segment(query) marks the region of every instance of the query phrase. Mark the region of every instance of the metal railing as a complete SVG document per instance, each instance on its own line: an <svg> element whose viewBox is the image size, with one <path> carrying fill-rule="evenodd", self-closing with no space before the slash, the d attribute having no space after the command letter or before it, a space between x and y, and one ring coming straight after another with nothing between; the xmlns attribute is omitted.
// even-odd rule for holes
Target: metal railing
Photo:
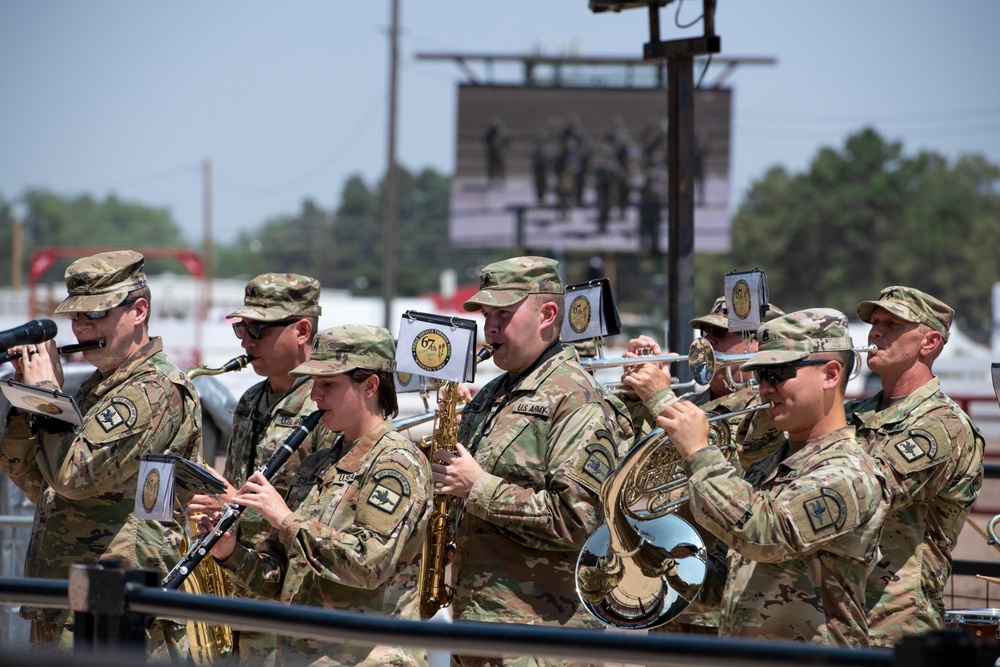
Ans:
<svg viewBox="0 0 1000 667"><path fill-rule="evenodd" d="M762 667L775 664L843 667L892 666L893 651L886 649L862 650L786 641L760 641L662 633L642 635L514 624L471 622L436 623L262 601L191 594L143 584L136 580L123 580L121 569L98 566L74 566L69 580L56 580L0 578L0 601L63 608L100 616L102 627L114 626L113 618L132 615L189 620L228 625L236 629L268 632L329 642L368 645L379 644L450 651L458 654L482 656L511 655L542 656L651 665L666 665ZM119 584L119 595L113 595L114 586L108 581ZM115 646L105 645L98 650L113 651ZM101 590L101 595L86 595L87 591ZM119 636L114 632L105 632L104 637ZM134 618L122 627L134 627Z"/></svg>

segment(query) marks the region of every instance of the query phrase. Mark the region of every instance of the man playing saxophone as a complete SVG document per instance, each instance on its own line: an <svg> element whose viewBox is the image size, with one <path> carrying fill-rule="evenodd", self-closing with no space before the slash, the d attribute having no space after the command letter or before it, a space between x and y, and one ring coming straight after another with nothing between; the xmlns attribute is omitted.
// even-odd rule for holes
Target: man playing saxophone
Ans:
<svg viewBox="0 0 1000 667"><path fill-rule="evenodd" d="M252 357L251 365L255 373L266 378L243 393L235 411L232 435L227 447L224 477L230 485L229 493L217 499L202 495L196 496L190 505L191 513L204 513L216 510L232 499L236 486L242 485L254 470L269 459L289 434L308 415L317 409L314 401L309 397L314 383L309 376L294 378L288 372L309 359L321 309L319 304L320 286L318 280L304 275L281 273L265 273L250 280L245 289L244 305L228 316L241 319L232 326L247 355ZM277 638L274 634L238 631L234 635L234 641L243 665L272 665ZM315 428L272 482L282 495L287 489L300 463L307 455L328 445L331 433L321 424ZM244 513L238 526L240 538L258 546L267 538L271 526L253 509Z"/></svg>
<svg viewBox="0 0 1000 667"><path fill-rule="evenodd" d="M487 265L480 273L480 291L463 305L467 311L483 310L485 341L494 347L493 360L506 373L487 384L464 410L454 454L438 451L432 464L436 492L461 497L456 537L454 614L456 619L593 628L597 623L585 613L575 591L574 566L579 549L601 522L599 487L624 454L633 434L627 411L582 368L572 347L562 347L559 336L563 315L564 289L554 260L541 257L518 257ZM460 665L563 664L551 662L456 656Z"/></svg>

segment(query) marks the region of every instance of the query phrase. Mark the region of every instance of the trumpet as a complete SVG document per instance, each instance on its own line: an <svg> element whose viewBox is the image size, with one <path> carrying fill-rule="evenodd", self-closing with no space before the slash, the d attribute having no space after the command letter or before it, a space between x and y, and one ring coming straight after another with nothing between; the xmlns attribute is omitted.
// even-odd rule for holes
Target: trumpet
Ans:
<svg viewBox="0 0 1000 667"><path fill-rule="evenodd" d="M576 569L577 591L585 608L596 618L610 627L633 629L651 628L670 621L685 610L699 593L707 568L704 542L693 526L674 514L688 499L687 495L674 498L675 493L687 486L688 478L678 469L681 457L662 429L657 428L635 445L602 485L601 498L605 522L586 542L578 558ZM729 420L772 407L770 402L742 410L711 416L709 442L718 446L728 458L732 453ZM635 508L645 498L645 507Z"/></svg>
<svg viewBox="0 0 1000 667"><path fill-rule="evenodd" d="M95 349L100 349L106 347L106 341L102 338L101 340L84 343L71 344L56 348L59 355L68 355ZM0 363L21 358L22 352L19 351L15 352L6 352L0 353Z"/></svg>
<svg viewBox="0 0 1000 667"><path fill-rule="evenodd" d="M580 363L587 371L609 368L629 366L648 363L664 363L683 362L688 360L689 356L665 355L653 355L651 356L623 357L617 358L586 358L580 359Z"/></svg>
<svg viewBox="0 0 1000 667"><path fill-rule="evenodd" d="M727 373L727 382L734 386L740 386L732 377L732 368L747 362L757 352L733 353L718 353L712 347L710 342L704 338L697 338L690 345L688 357L690 374L697 383L702 385L710 383L713 377L718 370L725 368ZM877 346L873 344L865 346L855 347L849 350L854 353L855 359L854 367L850 379L854 379L860 371L860 353L872 353L877 350Z"/></svg>
<svg viewBox="0 0 1000 667"><path fill-rule="evenodd" d="M617 382L608 382L603 385L608 391L614 394L624 394L634 390L618 380ZM676 378L671 377L670 390L693 390L697 385L695 381L685 382L681 382Z"/></svg>

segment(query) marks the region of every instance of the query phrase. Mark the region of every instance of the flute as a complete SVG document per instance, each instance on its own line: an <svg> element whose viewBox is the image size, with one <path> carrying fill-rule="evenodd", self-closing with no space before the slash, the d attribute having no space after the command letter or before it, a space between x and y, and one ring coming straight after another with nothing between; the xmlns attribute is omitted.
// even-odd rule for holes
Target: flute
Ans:
<svg viewBox="0 0 1000 667"><path fill-rule="evenodd" d="M100 349L106 347L106 341L102 339L101 340L84 343L71 344L56 348L59 355L66 355L96 349ZM0 363L21 358L22 352L19 351L15 352L6 352L0 353Z"/></svg>

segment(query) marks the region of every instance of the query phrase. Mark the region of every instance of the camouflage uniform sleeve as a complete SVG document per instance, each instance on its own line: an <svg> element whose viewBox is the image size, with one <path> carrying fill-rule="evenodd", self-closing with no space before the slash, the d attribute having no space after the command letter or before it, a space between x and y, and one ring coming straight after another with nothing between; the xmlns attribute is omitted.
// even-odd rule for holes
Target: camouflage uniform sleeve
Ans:
<svg viewBox="0 0 1000 667"><path fill-rule="evenodd" d="M511 537L531 547L550 550L571 550L580 548L591 533L599 527L603 519L599 510L599 494L601 483L617 463L616 423L607 413L601 403L586 403L573 411L553 427L549 436L546 462L538 462L546 466L545 487L539 489L517 485L484 471L473 485L464 510L505 529Z"/></svg>
<svg viewBox="0 0 1000 667"><path fill-rule="evenodd" d="M95 497L121 488L124 481L137 476L142 455L147 452L166 453L180 430L186 409L180 392L164 375L160 380L141 380L130 382L108 396L90 411L80 429L65 433L50 433L40 430L37 435L40 444L38 452L40 472L59 495L72 499Z"/></svg>
<svg viewBox="0 0 1000 667"><path fill-rule="evenodd" d="M379 454L361 488L353 524L345 530L338 530L318 520L310 519L294 513L286 517L278 530L281 542L287 553L294 549L301 554L304 562L317 576L351 587L370 590L378 587L392 575L407 543L423 526L422 518L426 516L430 492L430 471L428 462L405 449L396 448Z"/></svg>
<svg viewBox="0 0 1000 667"><path fill-rule="evenodd" d="M277 600L281 592L288 563L287 556L281 544L277 530L273 530L268 538L258 549L247 542L239 542L230 557L224 561L217 561L221 567L230 573L230 581L236 591L247 597L269 600Z"/></svg>
<svg viewBox="0 0 1000 667"><path fill-rule="evenodd" d="M716 449L704 449L690 456L682 462L688 471L691 510L698 521L745 558L761 562L780 562L809 554L851 532L868 521L880 506L881 488L877 477L865 474L852 464L854 458L844 458L815 470L806 470L801 475L756 491L751 484L740 478L738 471Z"/></svg>
<svg viewBox="0 0 1000 667"><path fill-rule="evenodd" d="M645 408L651 417L653 422L655 422L655 417L669 405L676 401L677 397L673 390L668 387L657 392L644 403Z"/></svg>
<svg viewBox="0 0 1000 667"><path fill-rule="evenodd" d="M36 505L44 479L39 469L36 457L36 438L31 432L29 415L21 413L8 418L7 426L0 449L0 467L23 493Z"/></svg>
<svg viewBox="0 0 1000 667"><path fill-rule="evenodd" d="M983 449L979 434L972 429L966 421L958 418L943 420L933 415L928 415L872 453L888 476L894 507L903 508L922 503L939 496L953 481L956 471L963 466L970 468L968 484L972 485L976 478L981 478L981 468L967 465L968 453L979 451L980 462Z"/></svg>

